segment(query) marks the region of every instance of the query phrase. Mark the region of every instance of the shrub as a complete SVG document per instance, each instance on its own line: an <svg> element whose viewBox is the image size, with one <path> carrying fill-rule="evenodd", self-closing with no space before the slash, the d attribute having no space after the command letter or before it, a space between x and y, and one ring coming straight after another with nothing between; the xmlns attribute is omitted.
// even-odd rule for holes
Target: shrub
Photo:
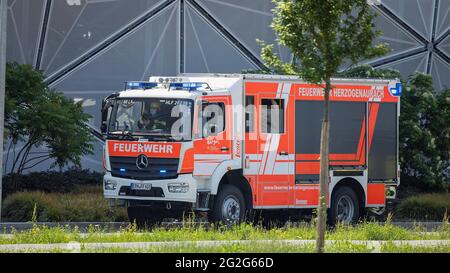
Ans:
<svg viewBox="0 0 450 273"><path fill-rule="evenodd" d="M446 215L450 214L450 194L442 193L436 193L432 194L423 194L409 197L404 200L397 206L396 211L397 216L403 218L419 220L428 220L439 221L443 220Z"/></svg>
<svg viewBox="0 0 450 273"><path fill-rule="evenodd" d="M84 169L79 169L73 168L63 172L50 171L46 172L33 172L15 177L15 182L13 185L10 175L3 178L4 183L3 186L3 194L5 198L10 194L19 191L40 191L48 193L56 192L57 193L68 193L77 189L77 186L94 185L102 185L102 173L94 172Z"/></svg>
<svg viewBox="0 0 450 273"><path fill-rule="evenodd" d="M3 215L5 220L10 221L31 221L34 207L36 206L36 220L42 222L50 222L54 221L59 222L85 221L89 222L102 221L126 221L127 219L125 208L118 208L110 209L107 200L98 192L93 192L91 188L88 193L45 193L37 191L29 192L18 192L11 195L5 200L3 208Z"/></svg>

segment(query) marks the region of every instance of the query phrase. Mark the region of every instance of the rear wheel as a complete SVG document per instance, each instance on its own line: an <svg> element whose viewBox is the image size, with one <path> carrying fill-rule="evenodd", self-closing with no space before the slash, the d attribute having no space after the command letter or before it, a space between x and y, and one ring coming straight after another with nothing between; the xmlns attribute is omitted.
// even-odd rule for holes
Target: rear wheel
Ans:
<svg viewBox="0 0 450 273"><path fill-rule="evenodd" d="M351 188L346 186L340 187L333 193L331 203L330 217L329 219L331 224L333 225L339 222L346 224L354 223L359 219L360 209L360 204L358 199L355 193Z"/></svg>
<svg viewBox="0 0 450 273"><path fill-rule="evenodd" d="M213 208L211 212L212 214L210 220L217 223L220 222L226 224L236 224L241 222L245 220L246 208L245 201L244 197L242 193L236 186L225 184L219 188L219 191L215 198Z"/></svg>

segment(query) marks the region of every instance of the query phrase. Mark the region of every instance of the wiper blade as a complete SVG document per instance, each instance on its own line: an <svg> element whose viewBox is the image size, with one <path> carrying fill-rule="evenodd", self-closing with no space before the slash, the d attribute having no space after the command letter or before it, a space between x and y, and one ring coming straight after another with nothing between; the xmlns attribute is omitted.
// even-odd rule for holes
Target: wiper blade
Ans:
<svg viewBox="0 0 450 273"><path fill-rule="evenodd" d="M166 135L160 134L162 135L154 135L150 136L152 137L152 140L170 140L170 141L174 140L171 135Z"/></svg>
<svg viewBox="0 0 450 273"><path fill-rule="evenodd" d="M108 137L114 137L120 140L127 140L125 139L134 140L138 139L134 137L133 138L133 133L130 131L112 131L114 132L109 132Z"/></svg>
<svg viewBox="0 0 450 273"><path fill-rule="evenodd" d="M124 140L127 139L132 140L136 140L135 136L134 138L131 131L126 131L125 133L125 131L121 134L123 135L119 135L123 138L120 139Z"/></svg>
<svg viewBox="0 0 450 273"><path fill-rule="evenodd" d="M143 132L138 132L124 131L126 132L120 131L112 131L114 132L110 132L108 136L111 136L116 138L120 140L127 140L125 139L134 140L138 140L140 136L153 140L155 140L175 141L175 139L169 134L155 134Z"/></svg>

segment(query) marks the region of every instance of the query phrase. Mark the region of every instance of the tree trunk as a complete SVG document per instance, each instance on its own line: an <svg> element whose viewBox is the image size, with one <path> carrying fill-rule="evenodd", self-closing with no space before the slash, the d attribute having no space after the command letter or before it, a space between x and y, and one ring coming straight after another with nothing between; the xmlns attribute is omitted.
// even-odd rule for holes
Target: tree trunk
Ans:
<svg viewBox="0 0 450 273"><path fill-rule="evenodd" d="M324 253L325 236L326 226L327 212L327 208L326 201L328 189L329 179L329 96L331 88L330 78L326 79L325 93L324 104L323 117L321 131L320 161L320 193L318 213L316 247L316 252L320 253Z"/></svg>

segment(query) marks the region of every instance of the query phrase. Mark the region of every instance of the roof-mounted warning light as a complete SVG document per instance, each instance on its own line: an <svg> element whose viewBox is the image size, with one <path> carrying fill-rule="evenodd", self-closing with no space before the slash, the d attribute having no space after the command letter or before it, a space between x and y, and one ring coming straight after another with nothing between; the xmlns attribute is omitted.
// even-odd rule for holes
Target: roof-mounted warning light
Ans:
<svg viewBox="0 0 450 273"><path fill-rule="evenodd" d="M150 89L155 87L159 84L155 82L151 82L133 81L128 81L126 82L125 83L125 89L128 90L142 89L142 90L146 89Z"/></svg>
<svg viewBox="0 0 450 273"><path fill-rule="evenodd" d="M402 92L402 84L399 82L395 84L395 87L391 87L390 90L391 94L394 96L401 96Z"/></svg>
<svg viewBox="0 0 450 273"><path fill-rule="evenodd" d="M169 90L177 90L196 91L203 91L208 90L212 91L212 90L208 84L204 82L174 82L169 84Z"/></svg>
<svg viewBox="0 0 450 273"><path fill-rule="evenodd" d="M158 77L158 82L162 84L164 83L166 84L170 83L183 82L183 78L167 77L163 77L165 78L160 77L159 79ZM150 82L152 79L152 77L150 77Z"/></svg>

